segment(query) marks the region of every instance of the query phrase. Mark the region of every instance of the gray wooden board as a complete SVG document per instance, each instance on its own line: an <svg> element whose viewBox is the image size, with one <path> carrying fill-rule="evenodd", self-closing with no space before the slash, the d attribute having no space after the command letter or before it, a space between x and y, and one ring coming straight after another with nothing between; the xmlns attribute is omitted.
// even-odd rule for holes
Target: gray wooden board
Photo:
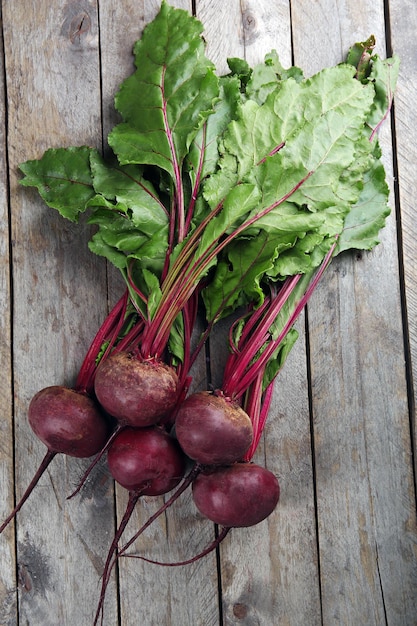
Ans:
<svg viewBox="0 0 417 626"><path fill-rule="evenodd" d="M381 237L381 244L373 253L338 259L325 278L309 308L312 384L312 403L314 426L318 529L323 615L324 623L415 624L417 615L415 542L416 538L414 477L412 467L410 428L407 401L407 389L402 344L403 336L395 212L394 210ZM379 54L385 56L384 4L380 2L370 3L345 2L293 3L295 61L311 73L336 60L354 41L365 40L371 33L376 36ZM391 133L387 123L380 136L390 185L393 189ZM339 29L330 29L330 22L337 18Z"/></svg>
<svg viewBox="0 0 417 626"><path fill-rule="evenodd" d="M12 226L14 399L16 444L16 498L20 497L45 452L45 447L34 439L27 423L27 410L30 399L37 390L51 384L72 384L85 350L106 312L105 267L86 250L87 228L76 229L45 206L34 193L27 193L18 186L18 164L26 159L39 157L46 147L87 143L100 146L101 120L97 9L93 4L88 9L90 27L87 33L76 33L84 14L79 4L12 2L3 7L8 108L8 147L10 175ZM87 490L80 499L67 502L67 498L86 464L82 462L57 456L17 518L17 551L19 595L19 623L44 624L84 624L90 621L93 609L90 599L95 597L107 538L113 529L112 482L98 472L95 476L96 488ZM108 614L114 616L116 608L113 601Z"/></svg>
<svg viewBox="0 0 417 626"><path fill-rule="evenodd" d="M378 248L371 253L344 256L334 261L297 326L301 336L277 381L270 417L256 460L275 471L283 492L276 513L256 527L232 531L220 548L218 564L214 554L186 568L163 568L124 558L108 590L104 624L109 625L181 626L238 624L266 626L367 625L411 626L417 624L415 481L413 471L413 441L409 409L413 407L411 364L416 367L415 254L415 134L416 10L412 0L377 2L282 0L254 1L180 0L174 5L195 12L204 23L207 52L221 74L227 71L226 57L239 56L254 64L275 47L284 66L294 61L309 74L342 60L351 44L375 33L379 55L385 56L385 38L403 60L395 106L395 125L385 124L380 137L390 186L394 191L394 171L398 174L395 201L401 221L392 212ZM46 450L32 435L26 421L28 401L37 390L49 384L72 383L87 347L109 308L124 289L119 275L87 251L88 226L74 227L46 208L33 191L18 187L18 164L52 146L89 144L106 149L105 137L118 118L112 102L118 85L133 69L132 45L160 7L159 0L2 2L5 83L0 111L0 193L2 198L0 228L0 363L2 367L0 473L2 518L9 512L14 494L20 497ZM126 494L114 487L102 462L77 499L65 501L87 462L57 457L18 516L15 537L12 524L0 539L0 626L78 624L87 626L92 622L105 555L126 504ZM134 550L165 562L186 558L212 541L214 528L196 512L189 491L141 537ZM226 353L226 324L220 324L210 343L211 380L207 380L204 354L194 367L194 389L220 384ZM143 497L128 527L136 529L164 500ZM403 322L402 282L409 314Z"/></svg>
<svg viewBox="0 0 417 626"><path fill-rule="evenodd" d="M276 386L271 412L271 421L264 444L259 450L256 458L279 476L283 491L278 513L254 529L236 529L221 548L223 606L224 624L314 624L320 622L320 604L317 571L317 552L315 531L314 492L312 472L305 349L303 339L303 326L299 323L301 338ZM232 56L244 57L251 65L260 62L269 51L276 49L284 66L291 66L291 39L289 6L287 2L228 3L212 2L203 5L199 17L210 25L207 30L208 50L216 64L226 71L225 57ZM227 327L211 344L212 368L213 372L221 372L225 352ZM211 32L218 35L210 39Z"/></svg>
<svg viewBox="0 0 417 626"><path fill-rule="evenodd" d="M10 256L9 249L10 243L8 193L7 149L6 126L6 109L7 105L4 81L2 79L0 97L0 143L1 147L0 166L0 344L0 368L1 374L0 397L0 480L1 489L0 514L2 519L6 517L13 506L14 493L13 484L13 427L12 387L11 328L11 289ZM13 523L5 532L4 540L0 542L0 595L0 614L4 616L4 623L13 623L16 619L16 600L14 575L15 567L15 555L13 535L14 529ZM0 71L4 78L4 59L2 56Z"/></svg>
<svg viewBox="0 0 417 626"><path fill-rule="evenodd" d="M417 29L417 7L412 0L394 0L389 4L391 32L391 46L401 59L401 69L395 99L395 139L397 171L398 180L397 199L399 212L397 217L401 220L402 256L404 267L405 304L407 313L406 320L408 327L407 346L408 370L410 385L410 407L413 421L415 418L416 389L411 374L417 370L417 265L416 245L417 235L415 215L416 211L417 185L416 173L417 169L417 147L413 138L417 122L416 100L417 70L416 62L417 48L415 33ZM414 444L417 442L415 428L414 430ZM417 461L415 457L415 472L417 468Z"/></svg>

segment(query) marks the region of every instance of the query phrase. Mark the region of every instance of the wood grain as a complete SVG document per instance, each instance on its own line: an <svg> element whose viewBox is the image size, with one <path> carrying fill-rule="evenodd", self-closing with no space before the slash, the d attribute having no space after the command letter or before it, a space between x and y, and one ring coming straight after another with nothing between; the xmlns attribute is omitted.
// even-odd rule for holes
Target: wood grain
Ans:
<svg viewBox="0 0 417 626"><path fill-rule="evenodd" d="M18 185L18 164L26 159L40 157L44 149L51 146L91 144L100 146L101 128L97 10L96 4L73 2L54 2L31 5L18 1L3 7L8 104L8 137L11 198L13 252L14 322L13 328L16 454L16 498L20 497L46 450L33 436L27 424L28 403L36 390L51 384L72 384L84 352L106 312L105 267L87 251L86 243L89 233L86 227L76 229L44 206L34 193L25 193ZM88 602L81 602L79 597L93 597L97 590L97 579L101 571L106 536L113 527L110 480L97 473L94 479L96 489L88 489L80 500L65 501L85 467L85 462L57 457L17 518L17 562L19 577L19 623L54 625L58 623L84 624L90 622L93 606ZM115 606L109 611L115 621Z"/></svg>
<svg viewBox="0 0 417 626"><path fill-rule="evenodd" d="M0 368L1 375L0 398L0 481L2 496L0 500L0 518L4 520L14 505L14 488L13 447L14 443L13 432L13 381L12 358L11 319L12 314L11 291L11 284L12 276L10 258L10 215L8 199L8 169L6 128L7 114L7 108L6 87L3 80L1 84L0 99L0 253ZM3 618L5 623L14 623L17 618L17 606L15 590L16 584L14 573L16 568L14 537L14 524L12 523L6 530L0 544L0 597L0 614ZM0 74L4 79L4 57L0 62ZM3 49L3 38L1 33L0 40L0 48Z"/></svg>
<svg viewBox="0 0 417 626"><path fill-rule="evenodd" d="M135 559L122 559L119 565L120 605L122 623L130 624L132 606L138 606L137 617L146 624L170 625L174 623L204 626L217 624L218 617L217 578L215 555L188 568L166 568L150 565ZM142 2L108 3L109 7L100 13L100 25L102 52L103 125L106 135L119 118L114 111L113 101L114 95L121 81L134 70L132 51L133 44L140 36L145 25L155 17L160 2ZM213 526L197 517L189 493L184 495L167 515L162 516L130 550L162 561L171 562L188 558L202 549L212 540ZM125 534L127 538L146 521L149 516L161 506L163 498L142 498L138 504ZM124 489L117 489L117 519L121 518L127 501ZM205 386L205 369L204 360L200 360L194 369L194 380ZM120 278L111 271L110 292L117 299L120 287ZM178 0L173 6L191 11L192 7L188 0ZM153 601L149 603L149 591L157 582L159 592ZM125 46L128 35L130 44Z"/></svg>
<svg viewBox="0 0 417 626"><path fill-rule="evenodd" d="M338 259L330 270L309 308L317 502L319 547L323 616L324 623L414 624L416 615L415 502L404 361L398 348L402 341L401 309L396 224L393 212L382 235L381 245L372 253ZM311 73L344 57L351 43L375 33L381 55L385 54L384 8L382 3L345 3L293 3L295 61ZM380 138L390 184L392 189L392 149L389 125L385 125ZM329 20L336 17L340 28L329 30ZM333 33L333 40L328 42L329 32Z"/></svg>
<svg viewBox="0 0 417 626"><path fill-rule="evenodd" d="M417 235L415 215L415 199L417 195L416 165L417 161L417 148L413 136L417 122L417 115L414 103L416 98L417 70L415 60L417 56L417 44L414 36L417 26L417 12L413 2L393 0L389 6L391 40L388 45L401 59L400 73L394 106L395 120L395 144L396 172L398 177L397 200L398 218L401 222L401 260L404 265L404 277L406 316L406 338L408 366L408 379L410 386L410 415L414 436L414 450L416 449L417 441L415 420L416 400L416 392L414 375L417 370L417 266L416 245ZM417 473L417 460L415 456L415 471Z"/></svg>

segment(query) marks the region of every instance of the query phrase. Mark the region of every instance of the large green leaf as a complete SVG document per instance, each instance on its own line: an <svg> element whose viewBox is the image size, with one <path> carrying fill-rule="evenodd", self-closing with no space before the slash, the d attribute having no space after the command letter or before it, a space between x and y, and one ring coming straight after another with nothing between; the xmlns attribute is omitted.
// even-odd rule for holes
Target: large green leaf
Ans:
<svg viewBox="0 0 417 626"><path fill-rule="evenodd" d="M239 83L237 79L233 77L222 77L220 80L220 97L215 103L213 112L208 118L205 124L199 131L190 147L189 153L187 157L187 164L193 188L198 182L203 180L209 175L215 172L219 157L219 153L218 142L227 126L237 115L238 106L240 102Z"/></svg>
<svg viewBox="0 0 417 626"><path fill-rule="evenodd" d="M209 179L205 187L205 195L211 206L217 205L233 187L242 182L255 180L262 190L263 200L262 205L275 204L288 197L300 205L307 204L311 210L317 210L339 202L338 189L343 172L353 161L356 141L362 132L364 122L372 103L374 92L370 85L364 86L354 78L355 69L350 66L338 66L321 72L300 84L290 78L261 105L251 100L242 105L240 120L231 122L224 138L219 171Z"/></svg>
<svg viewBox="0 0 417 626"><path fill-rule="evenodd" d="M150 234L141 228L140 224L136 225L128 216L118 212L112 204L110 208L102 206L105 201L101 195L93 200L95 208L89 217L88 222L99 226L90 243L90 249L97 254L104 256L120 269L125 269L132 258L140 261L143 267L148 268L160 276L164 264L168 238L168 225L160 227Z"/></svg>
<svg viewBox="0 0 417 626"><path fill-rule="evenodd" d="M188 232L192 230L195 225L200 223L210 212L210 208L201 193L201 188L204 180L216 170L219 157L218 142L229 122L236 116L238 106L240 102L239 83L236 77L221 77L219 82L220 90L220 96L215 103L213 112L204 123L198 132L191 145L185 163L186 172L189 178L185 174L184 179L186 219L189 225Z"/></svg>
<svg viewBox="0 0 417 626"><path fill-rule="evenodd" d="M207 320L213 322L225 317L238 307L253 302L256 306L262 303L264 296L264 292L259 282L266 272L272 269L274 258L286 247L291 246L293 242L282 242L263 231L259 236L250 239L244 238L236 240L229 245L217 265L216 270L207 287L203 290L202 295L204 301Z"/></svg>
<svg viewBox="0 0 417 626"><path fill-rule="evenodd" d="M218 80L214 72L214 66L204 55L204 42L201 36L203 28L201 23L184 10L176 9L163 2L160 11L154 21L147 25L140 40L136 44L134 49L136 70L122 85L116 97L116 107L121 114L124 122L113 129L109 136L109 142L122 164L135 163L156 165L165 170L178 182L178 169L186 155L193 139L212 109L213 103L218 94Z"/></svg>
<svg viewBox="0 0 417 626"><path fill-rule="evenodd" d="M371 113L368 119L368 123L372 130L373 134L379 129L380 125L386 118L391 108L399 72L399 68L400 64L399 57L395 55L391 58L383 60L376 54L373 58L372 68L369 79L375 85L375 97Z"/></svg>
<svg viewBox="0 0 417 626"><path fill-rule="evenodd" d="M385 177L385 170L380 160L375 159L372 167L365 173L363 189L356 204L351 209L345 220L343 229L338 240L336 253L353 248L371 250L379 241L379 233L385 224L385 220L391 211L387 204L389 192Z"/></svg>
<svg viewBox="0 0 417 626"><path fill-rule="evenodd" d="M363 125L373 101L374 92L371 86L363 86L354 78L352 68L348 66L339 66L321 72L310 79L297 85L301 88L303 115L300 122L292 122L286 138L284 135L286 126L281 127L284 132L281 138L285 145L277 152L260 163L258 170L258 178L262 182L264 190L264 202L272 204L281 198L287 198L301 206L306 205L310 211L322 210L337 205L344 205L356 201L359 189L353 185L347 187L344 183L346 171L355 161L358 141L363 137ZM275 111L280 103L280 91L274 100Z"/></svg>
<svg viewBox="0 0 417 626"><path fill-rule="evenodd" d="M40 159L27 161L19 166L24 175L20 182L24 186L32 186L37 188L41 196L47 205L58 210L63 216L72 221L77 221L79 216L86 208L88 202L95 194L92 182L92 176L90 166L90 155L97 152L89 147L69 147L69 148L48 149Z"/></svg>
<svg viewBox="0 0 417 626"><path fill-rule="evenodd" d="M168 213L152 184L143 177L142 169L138 165L121 166L116 163L106 163L97 153L91 156L91 168L93 176L93 183L95 191L109 200L114 201L115 205L124 206L133 224L139 228L141 232L151 236L159 229L165 227L168 223Z"/></svg>

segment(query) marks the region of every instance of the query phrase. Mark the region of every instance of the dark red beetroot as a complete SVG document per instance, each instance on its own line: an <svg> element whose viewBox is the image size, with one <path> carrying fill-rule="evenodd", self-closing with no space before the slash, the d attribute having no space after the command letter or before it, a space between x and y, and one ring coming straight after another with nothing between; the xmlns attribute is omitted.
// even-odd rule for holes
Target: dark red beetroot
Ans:
<svg viewBox="0 0 417 626"><path fill-rule="evenodd" d="M189 457L201 464L214 465L222 465L241 460L251 444L253 435L253 430L250 418L241 407L223 396L203 391L191 395L181 404L175 421L176 435L183 450Z"/></svg>
<svg viewBox="0 0 417 626"><path fill-rule="evenodd" d="M70 456L82 458L90 457L98 453L106 443L109 433L109 427L106 420L94 401L86 395L62 386L50 386L38 392L31 400L28 411L29 424L36 435L49 449L57 453L63 453Z"/></svg>
<svg viewBox="0 0 417 626"><path fill-rule="evenodd" d="M109 549L102 577L102 588L93 626L98 623L103 607L106 590L112 569L117 559L117 555L113 558L118 544L140 496L145 495L158 496L169 491L179 484L184 474L186 466L186 459L176 440L158 426L151 426L142 428L125 427L117 435L108 450L108 465L113 478L120 484L129 491L129 499L123 516Z"/></svg>
<svg viewBox="0 0 417 626"><path fill-rule="evenodd" d="M252 463L239 463L228 467L215 469L209 473L202 473L198 475L193 484L193 498L197 507L202 514L213 522L226 527L245 527L254 525L262 521L272 513L278 503L280 491L278 480L271 471Z"/></svg>
<svg viewBox="0 0 417 626"><path fill-rule="evenodd" d="M140 427L151 425L157 422L171 411L176 404L178 392L178 378L174 369L162 362L153 360L144 361L126 352L121 352L110 355L98 368L95 379L94 388L98 401L104 409L121 423L129 426Z"/></svg>
<svg viewBox="0 0 417 626"><path fill-rule="evenodd" d="M185 472L185 457L176 441L165 431L157 427L151 427L135 429L128 426L118 434L108 450L108 463L111 474L118 483L131 492L140 492L140 495L159 495L169 491L179 484Z"/></svg>
<svg viewBox="0 0 417 626"><path fill-rule="evenodd" d="M33 398L29 406L28 417L31 428L37 436L48 448L47 452L33 478L22 497L13 510L0 527L0 534L15 516L29 496L56 454L61 453L75 457L86 458L97 454L105 445L109 435L109 425L94 401L86 395L62 386L50 386L39 391Z"/></svg>

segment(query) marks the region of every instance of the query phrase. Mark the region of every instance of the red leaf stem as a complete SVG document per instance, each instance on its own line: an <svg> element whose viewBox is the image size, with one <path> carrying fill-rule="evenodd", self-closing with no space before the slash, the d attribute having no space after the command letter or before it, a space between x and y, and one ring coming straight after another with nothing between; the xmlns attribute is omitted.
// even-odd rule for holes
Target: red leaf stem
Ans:
<svg viewBox="0 0 417 626"><path fill-rule="evenodd" d="M125 351L133 351L137 350L143 331L145 325L143 320L139 319L133 326L128 333L117 342L113 349L114 352Z"/></svg>
<svg viewBox="0 0 417 626"><path fill-rule="evenodd" d="M249 329L241 338L238 345L238 352L230 356L230 363L227 368L223 382L223 389L226 394L234 398L240 397L246 389L242 380L246 381L249 375L252 379L256 378L258 368L262 369L285 336L280 335L277 340L273 341L269 330L285 304L288 300L302 275L297 275L287 278L276 296L268 300L264 311L264 315L255 330ZM267 346L254 364L253 361L264 346Z"/></svg>
<svg viewBox="0 0 417 626"><path fill-rule="evenodd" d="M290 190L281 198L245 221L221 241L219 241L225 233L221 233L198 259L190 264L189 260L192 253L196 251L200 236L207 222L213 217L213 213L221 210L223 202L219 203L214 211L202 221L185 245L163 284L162 289L162 295L157 312L146 330L147 338L145 356L152 356L159 357L165 349L173 323L198 284L207 269L219 253L241 233L288 199L314 172L310 171ZM183 272L184 268L181 264L183 259L187 259L188 271Z"/></svg>
<svg viewBox="0 0 417 626"><path fill-rule="evenodd" d="M206 142L207 127L207 123L205 122L202 128L203 137L202 138L202 144L200 147L200 155L198 167L194 186L192 191L191 200L188 209L185 224L185 233L188 233L190 229L195 207L195 204L197 199L201 181L201 178L204 161Z"/></svg>
<svg viewBox="0 0 417 626"><path fill-rule="evenodd" d="M274 385L274 380L269 384L266 390L262 393L262 373L251 386L248 391L248 406L244 405L245 410L251 419L253 424L253 440L251 445L244 458L244 461L251 461L256 451L265 426L272 400Z"/></svg>
<svg viewBox="0 0 417 626"><path fill-rule="evenodd" d="M128 289L115 305L97 332L86 354L78 374L74 387L78 391L91 392L92 384L92 380L96 367L96 359L103 345L113 331L124 318L128 300Z"/></svg>
<svg viewBox="0 0 417 626"><path fill-rule="evenodd" d="M265 325L261 324L248 339L239 355L233 354L228 358L235 360L238 358L238 365L234 367L228 367L227 372L231 372L227 379L224 378L222 388L226 395L238 400L246 391L266 365L288 333L313 293L319 281L330 262L337 242L336 240L325 257L300 300L296 304L284 325L278 337L273 340L269 333L262 345L262 340L265 336ZM287 285L284 290L284 300L280 291L271 302L271 310L273 314L278 315L298 281L294 280L296 276L286 280ZM271 317L268 310L265 317L270 324L274 321ZM260 349L264 348L258 357L254 360ZM302 275L297 275L299 279Z"/></svg>
<svg viewBox="0 0 417 626"><path fill-rule="evenodd" d="M178 242L181 242L184 238L186 234L185 228L184 205L184 199L183 186L181 174L181 169L177 157L173 135L169 123L167 109L167 100L165 96L165 76L167 67L164 64L162 72L161 89L163 103L162 108L165 129L172 157L172 163L174 172L175 186L176 191L175 198L175 210L171 212L171 216L172 224L176 223Z"/></svg>
<svg viewBox="0 0 417 626"><path fill-rule="evenodd" d="M265 162L267 158L274 155L280 151L285 145L285 142L282 142L276 146L264 157L256 164L259 165Z"/></svg>

